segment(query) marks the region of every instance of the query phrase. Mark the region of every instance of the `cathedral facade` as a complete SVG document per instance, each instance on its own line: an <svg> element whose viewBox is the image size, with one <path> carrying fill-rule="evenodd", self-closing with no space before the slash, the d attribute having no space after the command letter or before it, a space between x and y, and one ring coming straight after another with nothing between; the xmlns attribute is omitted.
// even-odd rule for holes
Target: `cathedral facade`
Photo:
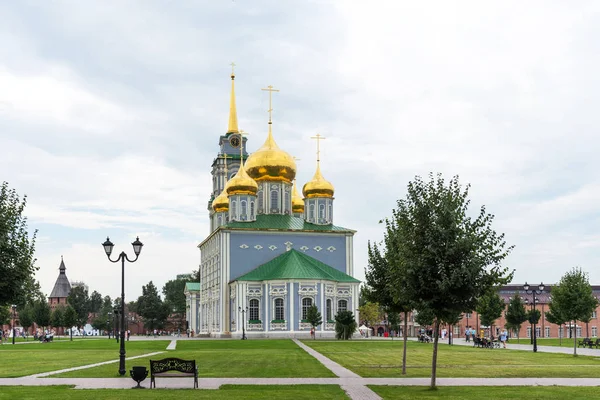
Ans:
<svg viewBox="0 0 600 400"><path fill-rule="evenodd" d="M302 197L298 191L295 179L297 168L295 159L275 143L270 103L268 129L265 142L258 150L249 155L246 149L247 139L238 128L234 83L235 76L232 72L229 124L227 132L219 138L219 151L212 164L212 193L208 204L211 232L199 245L201 256L199 287L191 306L192 297L188 296L188 309L196 307L197 312L189 323L196 333L218 337L240 337L245 330L247 337L287 337L310 332L311 327L306 318L307 310L314 305L320 310L324 322L316 329L319 336L334 336L334 317L338 311L351 310L358 320L359 281L354 278L353 251L353 238L355 231L333 224L334 204L334 186L323 177L320 169L319 144L317 139L317 163L314 177L302 187ZM275 91L269 86L269 96Z"/></svg>

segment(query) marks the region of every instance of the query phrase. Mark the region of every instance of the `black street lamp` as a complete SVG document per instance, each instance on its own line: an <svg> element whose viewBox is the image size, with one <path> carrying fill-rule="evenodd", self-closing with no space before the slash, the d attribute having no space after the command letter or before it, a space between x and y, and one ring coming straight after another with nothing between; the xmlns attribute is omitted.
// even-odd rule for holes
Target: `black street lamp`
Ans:
<svg viewBox="0 0 600 400"><path fill-rule="evenodd" d="M111 333L112 329L111 325L111 321L113 314L112 312L108 312L107 314L108 318L106 322L108 334L108 338L110 341L111 337Z"/></svg>
<svg viewBox="0 0 600 400"><path fill-rule="evenodd" d="M113 333L117 343L119 343L119 337L118 330L119 332L118 316L120 312L119 308L117 307L115 307L113 311L114 315L113 323L114 327Z"/></svg>
<svg viewBox="0 0 600 400"><path fill-rule="evenodd" d="M537 289L533 288L530 289L530 285L526 282L523 287L524 291L528 294L532 294L533 299L532 306L532 310L536 310L536 302L537 300L536 295L538 295L544 292L545 287L543 283L540 283L540 284ZM533 352L537 352L537 340L536 329L536 325L534 322L533 327Z"/></svg>
<svg viewBox="0 0 600 400"><path fill-rule="evenodd" d="M245 332L245 319L246 321L245 315L248 310L248 306L244 309L241 308L243 307L238 307L239 312L243 313L242 314L242 329L243 331L242 340L246 340L247 338Z"/></svg>
<svg viewBox="0 0 600 400"><path fill-rule="evenodd" d="M117 259L113 260L110 258L114 245L107 236L107 240L102 244L108 259L114 263L121 261L122 263L121 311L120 309L121 317L121 326L120 337L121 335L119 366L119 374L123 376L126 372L125 367L125 330L125 302L124 283L125 277L124 273L125 269L125 260L131 263L137 261L143 245L143 243L139 241L139 236L132 244L136 257L134 260L130 260L125 252L121 252Z"/></svg>
<svg viewBox="0 0 600 400"><path fill-rule="evenodd" d="M16 316L15 315L17 306L13 304L11 307L12 309L12 343L14 346L15 342L15 329L14 324L15 326L15 320Z"/></svg>

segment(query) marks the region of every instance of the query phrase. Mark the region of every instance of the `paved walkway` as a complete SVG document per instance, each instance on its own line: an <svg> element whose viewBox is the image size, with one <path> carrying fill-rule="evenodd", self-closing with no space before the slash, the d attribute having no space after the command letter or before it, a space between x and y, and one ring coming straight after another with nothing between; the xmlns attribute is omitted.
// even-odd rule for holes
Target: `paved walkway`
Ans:
<svg viewBox="0 0 600 400"><path fill-rule="evenodd" d="M338 385L354 400L369 400L381 398L366 385L428 386L431 378L363 378L338 364L294 338L296 344L314 357L335 374L338 378L199 378L199 385L200 389L217 389L223 385L294 385L315 384ZM104 362L61 370L42 373L19 378L0 378L0 386L16 385L33 386L64 385L73 385L77 389L97 389L112 388L119 389L130 388L135 385L129 377L117 378L57 378L48 376L60 373L79 370L118 362L118 359ZM440 386L600 386L600 378L438 378L436 383ZM184 388L193 388L193 380L186 378L178 378L162 379L158 378L156 387L173 389ZM572 348L548 346L538 346L539 352L563 353L572 354ZM531 345L510 343L507 347L514 350L522 350L531 351ZM600 356L600 349L578 349L578 354ZM129 360L165 353L161 351L127 358ZM467 342L463 339L455 339L454 344L472 346L472 343ZM172 339L167 349L176 347L177 340ZM149 379L143 382L142 386L149 387ZM493 351L504 351L504 349L494 349Z"/></svg>
<svg viewBox="0 0 600 400"><path fill-rule="evenodd" d="M175 340L174 338L167 347L166 350L176 350L177 342L176 338Z"/></svg>

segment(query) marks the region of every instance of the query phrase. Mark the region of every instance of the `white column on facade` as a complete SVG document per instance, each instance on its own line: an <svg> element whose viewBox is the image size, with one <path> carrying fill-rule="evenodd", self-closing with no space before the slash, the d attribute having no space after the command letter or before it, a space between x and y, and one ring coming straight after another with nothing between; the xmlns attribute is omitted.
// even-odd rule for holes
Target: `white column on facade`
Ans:
<svg viewBox="0 0 600 400"><path fill-rule="evenodd" d="M320 286L321 303L320 308L321 313L322 317L325 317L325 320L321 325L320 331L325 331L326 320L325 299L325 285L322 281L319 286Z"/></svg>
<svg viewBox="0 0 600 400"><path fill-rule="evenodd" d="M269 332L271 318L270 317L271 301L269 293L269 284L265 283L264 286L264 293L263 298L265 302L264 306L265 312L265 326L264 331Z"/></svg>
<svg viewBox="0 0 600 400"><path fill-rule="evenodd" d="M290 308L289 312L290 316L290 331L294 330L295 309L294 302L295 295L294 290L294 286L293 282L289 282L290 303Z"/></svg>

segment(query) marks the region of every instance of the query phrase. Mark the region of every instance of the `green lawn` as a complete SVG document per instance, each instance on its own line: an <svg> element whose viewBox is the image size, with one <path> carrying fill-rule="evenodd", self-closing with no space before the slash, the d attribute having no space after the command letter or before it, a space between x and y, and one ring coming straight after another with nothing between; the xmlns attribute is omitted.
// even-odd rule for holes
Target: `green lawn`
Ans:
<svg viewBox="0 0 600 400"><path fill-rule="evenodd" d="M177 350L169 351L158 356L133 360L126 363L127 370L136 365L143 365L149 367L149 359L159 359L169 357L176 357L184 359L195 359L199 366L199 377L336 377L333 373L299 347L292 340L209 340L177 341ZM52 377L118 377L118 369L113 364L60 374Z"/></svg>
<svg viewBox="0 0 600 400"><path fill-rule="evenodd" d="M71 341L61 341L46 343L39 343L7 345L0 346L0 377L16 377L57 370L100 362L118 359L119 355L119 347L115 340L97 340L83 339ZM126 343L127 356L132 356L159 351L164 351L168 345L170 341L153 340L151 341L131 341Z"/></svg>
<svg viewBox="0 0 600 400"><path fill-rule="evenodd" d="M398 386L368 386L385 400L406 399L435 399L454 400L463 399L508 400L512 399L543 400L553 399L560 400L566 399L575 400L600 399L600 392L597 387L576 387L552 386L548 387L534 386L500 387L484 387L480 386L470 387L438 387L438 390L432 391L424 387Z"/></svg>
<svg viewBox="0 0 600 400"><path fill-rule="evenodd" d="M600 357L573 356L568 354L537 353L505 349L483 349L466 346L457 346L439 345L437 373L439 377L600 377ZM401 377L402 341L321 341L307 340L303 342L334 361L364 377ZM408 341L407 366L407 377L429 377L431 372L432 345Z"/></svg>
<svg viewBox="0 0 600 400"><path fill-rule="evenodd" d="M312 400L317 399L348 399L345 393L339 386L334 385L245 386L237 385L224 385L218 390L178 390L168 389L164 390L158 389L147 390L113 389L72 389L67 386L28 387L18 386L1 387L0 399L37 400L41 399L82 400L92 399L105 400L118 400L122 399L135 400L139 399L148 400L154 399L167 400L176 400L188 398L217 400L240 399L264 400L279 399Z"/></svg>
<svg viewBox="0 0 600 400"><path fill-rule="evenodd" d="M537 341L538 346L555 346L568 347L572 349L574 346L574 339L570 339L564 338L562 340L557 338L538 338ZM530 339L525 338L519 341L520 344L530 344ZM516 339L511 339L510 343L517 343ZM582 338L577 338L577 342L582 341ZM591 338L595 343L596 338Z"/></svg>

